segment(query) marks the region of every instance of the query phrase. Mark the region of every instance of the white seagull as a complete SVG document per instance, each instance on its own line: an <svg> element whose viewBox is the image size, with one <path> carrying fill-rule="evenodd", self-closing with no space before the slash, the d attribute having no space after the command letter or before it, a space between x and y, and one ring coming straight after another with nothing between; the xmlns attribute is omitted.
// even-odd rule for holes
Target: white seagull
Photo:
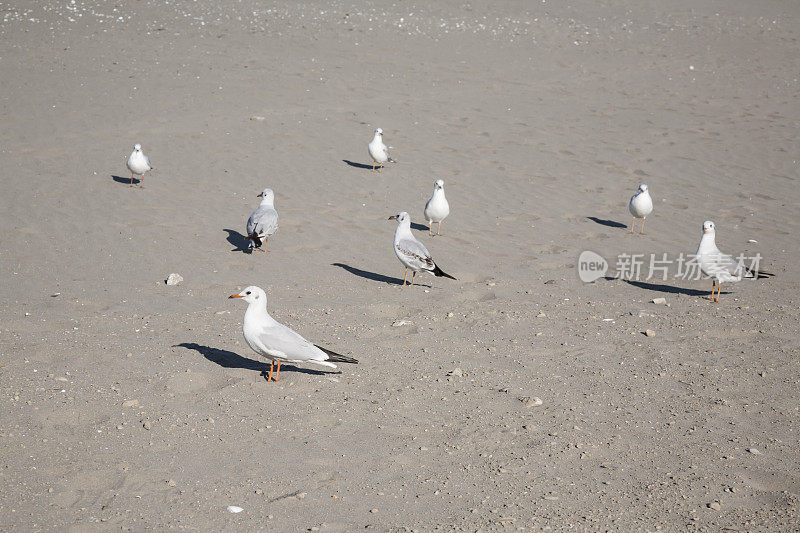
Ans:
<svg viewBox="0 0 800 533"><path fill-rule="evenodd" d="M646 184L640 184L636 193L631 198L629 204L629 211L633 216L633 220L630 233L633 234L636 219L639 218L643 219L640 235L643 234L645 226L646 218L653 210L653 203Z"/></svg>
<svg viewBox="0 0 800 533"><path fill-rule="evenodd" d="M260 249L263 240L264 248L263 252L267 251L268 238L278 230L278 214L274 207L274 194L272 189L266 188L257 196L262 198L261 203L251 215L247 221L246 230L247 237L250 241L249 250Z"/></svg>
<svg viewBox="0 0 800 533"><path fill-rule="evenodd" d="M411 232L410 226L411 222L410 215L406 212L401 212L388 218L391 220L397 220L398 224L394 238L394 250L399 260L405 267L403 284L405 287L408 269L412 269L412 276L411 285L413 286L415 274L420 271L424 271L438 277L443 276L455 280L456 278L444 272L436 265L428 251L422 243L415 238Z"/></svg>
<svg viewBox="0 0 800 533"><path fill-rule="evenodd" d="M134 175L137 175L141 177L140 188L143 188L143 179L146 172L152 169L149 159L143 152L141 145L137 143L134 147L133 151L127 160L126 165L131 173L131 179L129 187L133 187L133 183Z"/></svg>
<svg viewBox="0 0 800 533"><path fill-rule="evenodd" d="M390 162L395 163L396 161L392 159L389 155L387 146L383 142L382 138L383 134L383 130L380 128L376 128L373 139L368 145L368 150L370 155L374 162L373 164L372 171L374 172L376 163L380 164L380 168L379 172L382 170L384 163Z"/></svg>
<svg viewBox="0 0 800 533"><path fill-rule="evenodd" d="M232 295L228 298L242 298L249 304L245 313L243 323L243 334L248 345L258 354L271 361L270 371L267 381L279 381L280 363L311 363L332 368L336 368L335 362L352 363L359 363L356 359L350 358L320 347L308 341L290 328L274 320L267 311L266 304L266 294L259 286L249 286L237 294ZM271 379L276 361L277 369L275 379Z"/></svg>
<svg viewBox="0 0 800 533"><path fill-rule="evenodd" d="M432 225L435 221L438 225L436 235L440 235L441 222L449 215L450 209L449 204L445 196L444 188L444 181L439 179L434 182L434 191L432 196L425 205L424 212L424 216L429 225L429 235L433 236L432 229Z"/></svg>
<svg viewBox="0 0 800 533"><path fill-rule="evenodd" d="M722 282L739 282L742 277L760 279L774 276L774 274L758 270L749 269L729 255L722 253L718 248L715 242L715 225L713 221L704 221L702 229L703 233L696 254L696 259L702 272L712 278L712 291L709 299L718 303ZM713 298L715 289L717 293L716 299Z"/></svg>

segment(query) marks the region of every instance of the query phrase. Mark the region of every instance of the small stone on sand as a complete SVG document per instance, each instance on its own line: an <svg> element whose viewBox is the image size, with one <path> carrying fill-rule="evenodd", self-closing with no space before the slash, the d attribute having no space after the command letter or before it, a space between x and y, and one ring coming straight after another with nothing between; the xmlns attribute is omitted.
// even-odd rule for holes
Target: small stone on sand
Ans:
<svg viewBox="0 0 800 533"><path fill-rule="evenodd" d="M524 405L532 407L543 405L543 401L537 397L524 396L519 398L519 399Z"/></svg>
<svg viewBox="0 0 800 533"><path fill-rule="evenodd" d="M165 282L168 285L177 285L181 282L182 282L184 278L178 274L176 273L171 273L168 277Z"/></svg>

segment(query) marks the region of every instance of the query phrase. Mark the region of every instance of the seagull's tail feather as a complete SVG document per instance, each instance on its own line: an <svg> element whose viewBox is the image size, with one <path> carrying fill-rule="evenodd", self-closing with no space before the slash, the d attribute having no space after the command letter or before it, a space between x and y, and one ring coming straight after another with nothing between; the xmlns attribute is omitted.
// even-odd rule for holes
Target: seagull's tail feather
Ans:
<svg viewBox="0 0 800 533"><path fill-rule="evenodd" d="M252 247L259 248L262 246L262 242L260 236L259 238L258 232L254 232L246 237L252 241L251 246Z"/></svg>
<svg viewBox="0 0 800 533"><path fill-rule="evenodd" d="M458 279L448 274L443 271L436 265L434 265L434 268L432 272L435 276L440 277L446 277L454 280Z"/></svg>
<svg viewBox="0 0 800 533"><path fill-rule="evenodd" d="M314 345L318 348L324 352L328 357L327 361L343 363L348 363L357 364L358 362L356 359L339 354L317 345Z"/></svg>
<svg viewBox="0 0 800 533"><path fill-rule="evenodd" d="M776 276L772 273L760 270L745 269L749 277L757 279L767 279Z"/></svg>

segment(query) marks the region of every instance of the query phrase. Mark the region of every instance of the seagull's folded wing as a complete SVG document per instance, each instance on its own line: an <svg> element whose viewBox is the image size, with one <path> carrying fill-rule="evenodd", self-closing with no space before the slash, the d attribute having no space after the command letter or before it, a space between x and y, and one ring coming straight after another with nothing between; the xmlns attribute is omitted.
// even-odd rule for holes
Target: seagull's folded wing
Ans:
<svg viewBox="0 0 800 533"><path fill-rule="evenodd" d="M740 278L744 272L740 264L735 261L734 258L721 252L717 251L716 253L709 253L704 255L702 262L702 266L708 275L713 276L718 276L722 274L728 275L732 278Z"/></svg>
<svg viewBox="0 0 800 533"><path fill-rule="evenodd" d="M730 274L736 276L740 275L742 272L741 265L731 256L720 252L715 258L715 261L719 269L726 271Z"/></svg>
<svg viewBox="0 0 800 533"><path fill-rule="evenodd" d="M428 251L423 244L416 240L408 239L400 239L396 245L398 252L402 254L409 263L421 269L432 270L436 267Z"/></svg>
<svg viewBox="0 0 800 533"><path fill-rule="evenodd" d="M247 234L251 235L255 232L259 234L263 234L270 235L276 231L278 226L278 217L277 213L274 209L266 207L260 207L249 217L247 224Z"/></svg>
<svg viewBox="0 0 800 533"><path fill-rule="evenodd" d="M281 324L277 324L271 326L265 327L257 336L258 341L266 350L270 355L291 361L325 360L326 358L323 352L315 346L293 330Z"/></svg>

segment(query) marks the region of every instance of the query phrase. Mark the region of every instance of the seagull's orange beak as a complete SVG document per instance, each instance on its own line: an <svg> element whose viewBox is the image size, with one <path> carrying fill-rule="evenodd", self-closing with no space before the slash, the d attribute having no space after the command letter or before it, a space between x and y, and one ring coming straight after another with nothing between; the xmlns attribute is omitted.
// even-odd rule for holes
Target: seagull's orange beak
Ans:
<svg viewBox="0 0 800 533"><path fill-rule="evenodd" d="M229 299L243 298L244 297L239 294L236 294L229 296Z"/></svg>
<svg viewBox="0 0 800 533"><path fill-rule="evenodd" d="M397 216L395 215L391 216L386 220L396 220L397 218Z"/></svg>

